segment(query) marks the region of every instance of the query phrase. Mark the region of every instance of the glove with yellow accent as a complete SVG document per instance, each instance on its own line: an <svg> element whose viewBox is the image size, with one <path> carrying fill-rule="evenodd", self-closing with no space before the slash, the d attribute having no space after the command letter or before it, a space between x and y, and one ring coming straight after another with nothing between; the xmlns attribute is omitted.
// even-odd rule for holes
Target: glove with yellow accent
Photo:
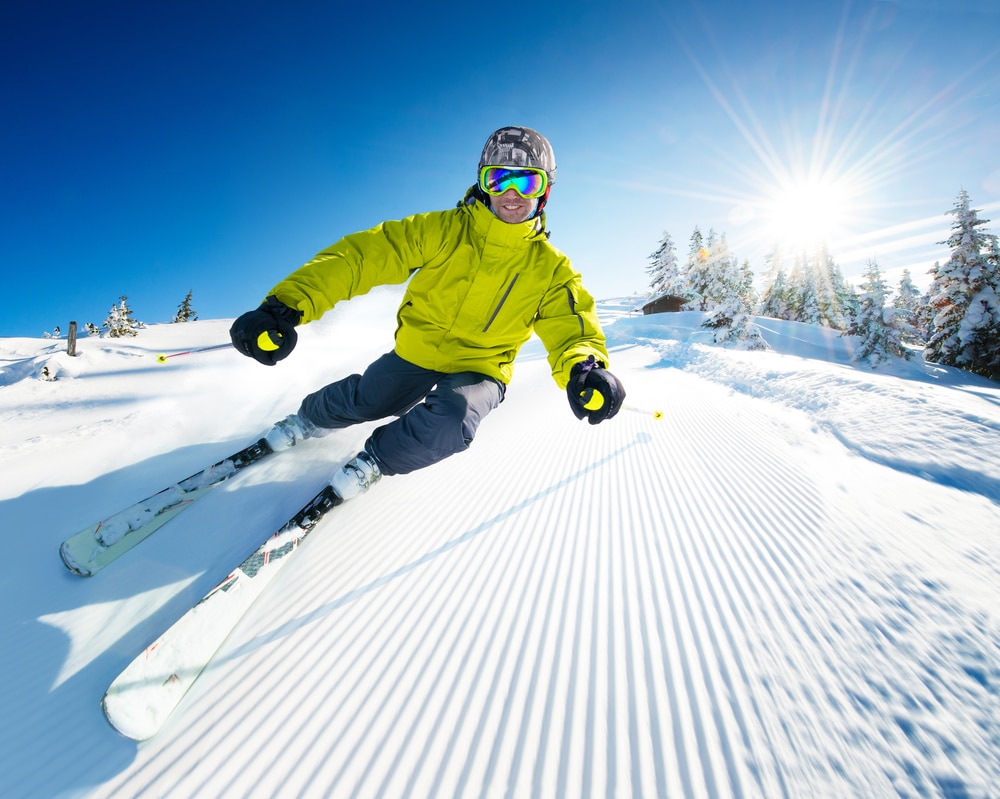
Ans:
<svg viewBox="0 0 1000 799"><path fill-rule="evenodd" d="M230 334L233 345L239 352L266 365L273 365L289 355L297 343L297 334L295 327L302 317L302 312L286 305L272 295L267 298L258 309L245 313L236 319L230 329Z"/></svg>
<svg viewBox="0 0 1000 799"><path fill-rule="evenodd" d="M571 408L578 419L588 418L590 424L597 424L616 415L625 399L625 391L620 381L592 356L585 361L579 362L572 367L570 380L567 386L567 394Z"/></svg>

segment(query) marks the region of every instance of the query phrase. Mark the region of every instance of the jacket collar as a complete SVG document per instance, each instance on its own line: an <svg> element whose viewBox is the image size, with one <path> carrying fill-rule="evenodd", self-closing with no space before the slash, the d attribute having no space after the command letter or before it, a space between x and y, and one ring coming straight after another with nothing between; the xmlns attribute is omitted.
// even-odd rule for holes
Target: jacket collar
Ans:
<svg viewBox="0 0 1000 799"><path fill-rule="evenodd" d="M529 242L540 240L545 241L549 239L549 234L545 227L545 213L544 209L538 216L521 223L511 224L500 220L489 207L478 187L474 185L467 191L463 200L458 206L463 206L469 210L475 222L477 228L485 232L491 228L499 232L505 237L509 237L513 240L522 240Z"/></svg>

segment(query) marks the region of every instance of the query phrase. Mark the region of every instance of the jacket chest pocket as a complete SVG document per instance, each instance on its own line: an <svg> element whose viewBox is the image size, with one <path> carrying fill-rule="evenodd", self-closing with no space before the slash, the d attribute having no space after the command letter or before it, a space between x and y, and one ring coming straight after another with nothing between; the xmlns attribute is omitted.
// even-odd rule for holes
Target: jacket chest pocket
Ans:
<svg viewBox="0 0 1000 799"><path fill-rule="evenodd" d="M481 329L484 333L488 331L507 302L516 283L519 277L519 273L515 273L504 289L502 293L488 317L485 326Z"/></svg>

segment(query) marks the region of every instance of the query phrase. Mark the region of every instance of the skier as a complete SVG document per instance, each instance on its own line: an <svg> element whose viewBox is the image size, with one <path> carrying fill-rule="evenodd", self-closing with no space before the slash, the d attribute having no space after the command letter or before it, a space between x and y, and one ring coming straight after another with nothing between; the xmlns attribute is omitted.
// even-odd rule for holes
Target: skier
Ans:
<svg viewBox="0 0 1000 799"><path fill-rule="evenodd" d="M454 209L416 215L344 237L276 285L261 306L238 317L229 331L236 350L268 366L290 355L297 341L296 325L313 322L339 302L366 293L376 285L409 283L399 311L394 349L373 362L362 375L353 374L305 397L296 413L277 423L264 437L275 451L359 422L397 417L374 430L359 454L336 472L330 484L344 501L366 490L384 475L406 474L468 449L483 418L503 401L518 350L535 331L546 348L554 380L566 390L573 413L595 425L616 415L626 394L620 382L607 370L608 354L593 300L567 257L549 244L543 211L556 178L556 165L550 141L533 129L505 126L488 137L479 161L477 180Z"/></svg>

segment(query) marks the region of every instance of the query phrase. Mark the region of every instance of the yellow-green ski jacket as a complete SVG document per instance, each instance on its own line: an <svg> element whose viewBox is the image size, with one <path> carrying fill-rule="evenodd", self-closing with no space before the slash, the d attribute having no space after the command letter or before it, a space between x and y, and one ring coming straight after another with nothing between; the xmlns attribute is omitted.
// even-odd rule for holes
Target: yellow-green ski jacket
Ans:
<svg viewBox="0 0 1000 799"><path fill-rule="evenodd" d="M423 368L448 373L471 371L489 375L510 383L515 355L535 331L549 354L553 377L562 389L568 384L571 367L591 355L608 365L608 353L592 299L567 257L550 244L544 231L544 217L518 224L503 223L470 194L458 208L412 216L342 238L279 283L270 293L287 305L303 312L302 324L316 320L337 303L365 293L377 285L409 283L397 315L395 351L402 358Z"/></svg>

